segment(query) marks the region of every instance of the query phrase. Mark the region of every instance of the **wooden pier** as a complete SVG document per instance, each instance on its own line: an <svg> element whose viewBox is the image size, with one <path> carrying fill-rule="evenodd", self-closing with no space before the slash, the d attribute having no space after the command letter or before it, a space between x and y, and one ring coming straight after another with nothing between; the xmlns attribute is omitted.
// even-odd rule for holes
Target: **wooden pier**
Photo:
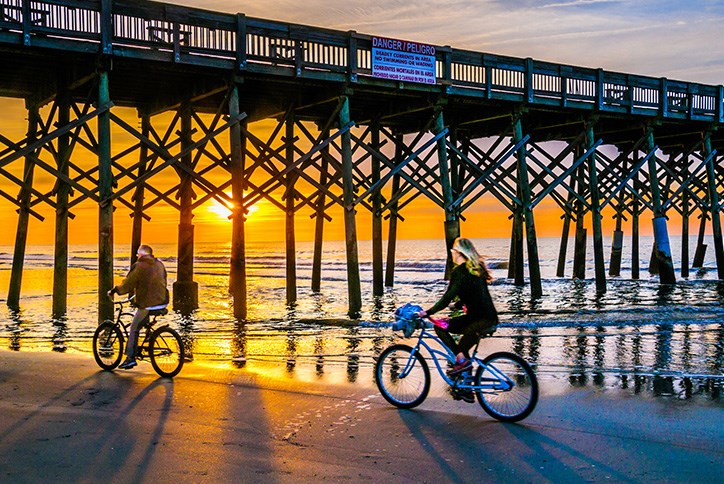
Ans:
<svg viewBox="0 0 724 484"><path fill-rule="evenodd" d="M683 217L682 233L688 234L691 216L699 219L699 239L691 267L704 261L704 233L712 233L719 280L724 278L724 258L720 218L724 173L721 162L724 87L467 51L444 46L422 46L435 57L431 83L393 80L374 75L373 36L137 0L0 0L0 96L25 99L28 124L26 138L15 141L0 133L0 173L4 188L0 194L18 208L19 220L7 304L19 308L28 221L42 204L55 210L54 316L66 312L69 221L77 204L91 199L99 209L99 321L109 317L112 307L104 295L113 284L113 209L128 210L133 218L132 254L140 242L149 207L164 202L178 211L178 274L174 285L173 305L183 312L198 306L198 285L194 280L194 211L213 200L232 208L232 223L229 283L236 318L246 318L245 213L263 199L285 213L287 254L287 301L296 301L295 215L303 211L316 218L312 289L320 290L324 226L330 206L343 206L350 316L358 315L362 307L357 240L356 212L367 209L373 216L373 294L393 284L397 227L407 205L422 195L439 206L448 247L459 234L465 211L484 196L493 197L512 214L509 277L524 285L526 255L532 297L542 296L534 207L551 199L561 208L563 228L557 275L565 278L569 231L575 226L573 277L585 277L586 217L591 219L597 291L606 291L606 266L601 219L603 209L614 210L616 222L608 276L618 276L626 222L630 222L634 278L639 277L639 218L651 216L655 237L650 270L658 272L662 284L675 283L666 214L673 209ZM112 131L134 138L135 144L117 153L113 148ZM154 187L154 179L174 172L178 183L168 191ZM271 133L254 133L249 124L267 118L277 123ZM35 183L40 171L57 180L50 191ZM684 236L681 275L688 276L690 251ZM389 223L386 268L383 259L382 223ZM123 107L137 110L135 123L117 113ZM78 149L92 154L98 163L78 162Z"/></svg>

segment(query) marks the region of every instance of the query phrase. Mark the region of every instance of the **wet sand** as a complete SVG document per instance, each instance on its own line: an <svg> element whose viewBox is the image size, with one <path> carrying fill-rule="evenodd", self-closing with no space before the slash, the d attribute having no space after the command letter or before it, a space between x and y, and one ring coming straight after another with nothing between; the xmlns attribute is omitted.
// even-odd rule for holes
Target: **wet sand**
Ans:
<svg viewBox="0 0 724 484"><path fill-rule="evenodd" d="M102 372L89 355L40 352L12 352L0 350L0 480L7 482L170 482L235 481L286 482L334 481L437 482L505 481L536 482L608 481L621 482L678 481L720 482L724 471L724 409L718 402L680 402L587 388L550 391L543 385L541 399L534 413L521 424L502 424L488 417L477 404L457 403L442 395L434 395L414 411L400 411L385 403L373 386L344 382L306 382L282 376L284 372L207 365L193 361L173 381L158 378L148 363L130 371Z"/></svg>

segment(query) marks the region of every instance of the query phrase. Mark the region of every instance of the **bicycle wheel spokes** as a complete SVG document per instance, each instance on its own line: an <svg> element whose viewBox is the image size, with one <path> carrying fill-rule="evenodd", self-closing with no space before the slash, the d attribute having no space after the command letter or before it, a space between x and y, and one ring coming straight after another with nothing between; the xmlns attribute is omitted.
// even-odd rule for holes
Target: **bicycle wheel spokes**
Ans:
<svg viewBox="0 0 724 484"><path fill-rule="evenodd" d="M154 369L159 375L166 377L172 377L179 373L184 363L184 348L180 336L171 328L166 327L160 329L155 332L152 338L149 351L151 362Z"/></svg>
<svg viewBox="0 0 724 484"><path fill-rule="evenodd" d="M533 410L538 400L538 386L536 376L526 361L514 354L501 352L490 355L484 360L484 364L479 367L476 374L476 385L484 385L485 388L476 391L479 403L489 415L501 421L513 422L525 419Z"/></svg>
<svg viewBox="0 0 724 484"><path fill-rule="evenodd" d="M412 354L412 348L406 345L393 345L382 352L376 363L375 370L375 377L376 383L383 397L390 403L401 408L412 408L422 403L428 394L430 385L430 375L428 366L419 353Z"/></svg>
<svg viewBox="0 0 724 484"><path fill-rule="evenodd" d="M124 344L122 334L119 328L113 323L109 321L104 321L96 330L94 334L92 346L95 360L100 367L106 370L111 370L117 367L121 360Z"/></svg>

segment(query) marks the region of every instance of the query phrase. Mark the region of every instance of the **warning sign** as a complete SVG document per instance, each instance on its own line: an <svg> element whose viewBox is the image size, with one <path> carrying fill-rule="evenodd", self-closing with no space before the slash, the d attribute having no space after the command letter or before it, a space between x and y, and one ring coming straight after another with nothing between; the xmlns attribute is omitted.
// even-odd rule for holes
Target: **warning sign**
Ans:
<svg viewBox="0 0 724 484"><path fill-rule="evenodd" d="M409 82L436 84L435 67L435 47L430 45L387 38L372 37L372 73L373 77Z"/></svg>

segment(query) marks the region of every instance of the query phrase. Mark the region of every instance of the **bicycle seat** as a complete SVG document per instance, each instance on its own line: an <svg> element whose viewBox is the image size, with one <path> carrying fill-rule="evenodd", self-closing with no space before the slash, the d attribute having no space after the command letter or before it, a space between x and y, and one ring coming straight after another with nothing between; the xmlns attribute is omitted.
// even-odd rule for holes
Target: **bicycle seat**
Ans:
<svg viewBox="0 0 724 484"><path fill-rule="evenodd" d="M149 310L149 316L163 316L169 313L167 308L160 308L162 309L157 309Z"/></svg>

